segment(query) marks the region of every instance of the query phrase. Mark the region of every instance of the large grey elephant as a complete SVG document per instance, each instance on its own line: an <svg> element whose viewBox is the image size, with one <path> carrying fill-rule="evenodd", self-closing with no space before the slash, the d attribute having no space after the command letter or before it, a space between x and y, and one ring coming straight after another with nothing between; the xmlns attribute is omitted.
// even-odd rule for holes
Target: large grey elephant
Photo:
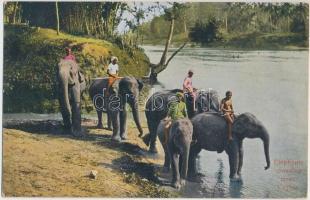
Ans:
<svg viewBox="0 0 310 200"><path fill-rule="evenodd" d="M79 72L79 67L75 61L69 60L64 60L62 58L58 64L58 72L57 74L59 90L59 99L62 117L63 117L64 126L66 133L73 134L77 136L81 135L81 115L80 111L81 101L81 93L86 87L86 82L83 75Z"/></svg>
<svg viewBox="0 0 310 200"><path fill-rule="evenodd" d="M96 109L98 117L98 127L102 129L102 112L107 112L108 116L108 128L111 128L112 123L113 131L112 140L118 141L127 139L126 123L127 121L127 114L126 105L127 103L131 106L134 120L136 124L140 134L139 133L140 138L143 134L143 131L140 123L138 105L139 92L143 89L143 83L133 77L124 77L114 82L113 87L110 87L107 92L108 78L95 79L92 83L89 89L89 93L92 99Z"/></svg>
<svg viewBox="0 0 310 200"><path fill-rule="evenodd" d="M244 138L259 138L263 141L264 149L265 156L267 164L265 170L270 167L269 144L270 142L269 135L266 129L263 125L253 114L249 113L243 113L238 116L237 115L232 127L233 140L231 141L228 140L227 131L227 125L226 121L223 116L219 114L205 113L201 113L192 118L193 130L194 128L193 136L193 140L198 141L193 145L192 145L190 150L189 165L189 176L194 177L197 172L196 169L196 160L197 156L202 149L210 151L216 151L220 153L224 151L228 154L229 160L230 169L230 173L229 177L234 180L239 179L241 174L241 170L243 163L243 142Z"/></svg>
<svg viewBox="0 0 310 200"><path fill-rule="evenodd" d="M188 165L189 154L191 142L192 140L193 128L192 124L190 120L186 118L180 119L173 122L170 129L168 143L163 145L164 138L164 130L165 122L162 120L159 125L157 131L159 138L162 143L164 148L165 154L165 163L168 162L170 167L170 159L173 161L171 162L172 168L172 186L179 189L184 184L187 177ZM181 168L181 174L180 170Z"/></svg>
<svg viewBox="0 0 310 200"><path fill-rule="evenodd" d="M149 151L153 153L157 153L156 144L156 140L157 136L156 131L159 124L162 119L166 117L170 103L176 101L176 96L175 96L177 92L183 92L179 89L175 89L173 90L165 90L154 93L146 102L145 113L150 134L145 137L145 142L150 146ZM191 99L188 95L186 99L185 97L186 102L187 110L189 118L191 118L199 113L206 112L213 112L211 111L218 112L219 110L219 100L218 93L214 90L202 90L197 93L197 97L195 101L196 107L196 111L194 111L193 106L192 97Z"/></svg>

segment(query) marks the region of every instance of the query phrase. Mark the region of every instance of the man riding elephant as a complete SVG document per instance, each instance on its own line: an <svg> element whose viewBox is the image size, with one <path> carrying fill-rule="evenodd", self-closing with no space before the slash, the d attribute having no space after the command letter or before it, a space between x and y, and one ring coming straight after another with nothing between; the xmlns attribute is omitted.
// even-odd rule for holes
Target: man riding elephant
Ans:
<svg viewBox="0 0 310 200"><path fill-rule="evenodd" d="M67 133L79 136L82 134L81 125L81 115L80 111L81 103L81 94L86 87L86 82L83 75L80 71L79 67L75 60L75 58L72 54L70 48L66 48L66 55L58 64L57 78L58 82L59 90L59 99L61 112L63 119L65 131Z"/></svg>
<svg viewBox="0 0 310 200"><path fill-rule="evenodd" d="M109 77L108 80L108 85L107 92L111 86L112 86L115 81L116 80L122 78L118 76L119 68L118 63L117 65L118 59L118 58L114 56L112 56L111 61L111 62L108 66L107 73Z"/></svg>
<svg viewBox="0 0 310 200"><path fill-rule="evenodd" d="M164 120L166 122L165 125L164 133L165 137L164 143L167 144L168 141L170 128L172 123L177 120L180 119L189 117L187 115L186 105L184 102L183 94L180 92L178 92L176 93L177 101L173 102L169 105L169 108L167 116Z"/></svg>

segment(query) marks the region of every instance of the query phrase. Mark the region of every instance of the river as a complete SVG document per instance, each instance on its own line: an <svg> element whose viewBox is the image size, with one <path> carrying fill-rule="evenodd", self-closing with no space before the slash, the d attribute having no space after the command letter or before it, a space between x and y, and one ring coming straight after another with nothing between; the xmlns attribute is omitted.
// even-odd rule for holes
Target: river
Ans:
<svg viewBox="0 0 310 200"><path fill-rule="evenodd" d="M213 88L218 91L222 98L227 90L233 91L233 100L234 108L237 113L251 112L265 125L270 135L270 146L271 168L265 172L264 168L266 164L263 149L262 141L258 139L244 139L244 162L242 170L242 182L230 182L228 158L225 153L219 154L215 152L201 151L198 162L200 173L205 174L201 184L189 183L181 190L183 197L215 197L246 198L287 198L306 197L307 191L307 136L308 112L307 108L308 102L308 51L243 51L219 50L204 48L185 48L171 61L167 69L158 75L161 85L154 86L156 90L166 89L181 88L183 80L187 73L188 69L194 70L193 85L198 88L203 89ZM143 46L151 61L155 63L159 62L163 47Z"/></svg>

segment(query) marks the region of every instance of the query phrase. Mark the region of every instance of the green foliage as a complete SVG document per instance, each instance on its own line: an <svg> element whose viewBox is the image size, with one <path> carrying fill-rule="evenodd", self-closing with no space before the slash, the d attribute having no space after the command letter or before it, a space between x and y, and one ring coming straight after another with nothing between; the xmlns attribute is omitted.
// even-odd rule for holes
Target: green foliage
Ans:
<svg viewBox="0 0 310 200"><path fill-rule="evenodd" d="M218 31L223 37L223 42L230 40L231 35L237 36L248 35L255 33L264 34L274 34L295 33L303 35L302 41L298 41L298 46L300 43L307 44L308 39L309 15L309 3L293 3L281 2L273 3L239 2L224 3L216 2L193 2L191 3L185 3L186 8L182 11L182 15L175 22L174 43L184 40L184 38L178 37L181 40L176 40L176 36L187 35L187 30L196 29L200 26L207 25L210 21L215 18ZM155 17L152 21L142 25L144 37L144 42L154 44L162 43L159 38L165 38L168 31L166 27L169 27L165 24L164 15ZM207 37L201 34L201 39L196 41L199 43ZM220 43L216 39L214 45ZM281 39L273 41L283 41ZM206 29L201 27L200 27L200 29Z"/></svg>
<svg viewBox="0 0 310 200"><path fill-rule="evenodd" d="M59 60L65 55L64 48L71 45L73 52L81 68L89 82L92 78L105 76L106 74L104 66L108 65L108 61L112 55L116 55L119 59L120 71L120 76L131 75L138 77L146 75L148 71L149 60L141 50L133 48L129 54L127 50L123 50L114 45L105 41L72 36L64 34L56 35L56 32L49 29L30 28L27 26L18 26L6 25L4 29L4 75L3 96L4 104L3 106L4 112L35 112L40 113L55 112L59 110L57 98L56 71ZM91 107L91 102L86 91L85 99L88 101L82 105L82 109Z"/></svg>
<svg viewBox="0 0 310 200"><path fill-rule="evenodd" d="M207 22L206 24L202 22L197 22L193 28L191 30L189 36L191 39L191 41L198 43L205 44L212 43L210 42L221 40L222 38L222 37L219 31L219 22L214 18Z"/></svg>

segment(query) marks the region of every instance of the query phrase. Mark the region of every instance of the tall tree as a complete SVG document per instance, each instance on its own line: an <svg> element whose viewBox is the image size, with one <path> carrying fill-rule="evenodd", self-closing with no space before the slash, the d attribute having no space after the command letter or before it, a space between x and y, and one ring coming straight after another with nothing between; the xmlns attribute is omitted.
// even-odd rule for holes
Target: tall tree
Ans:
<svg viewBox="0 0 310 200"><path fill-rule="evenodd" d="M58 3L56 0L55 4L56 12L56 23L57 25L56 24L57 35L59 35L59 14L58 7Z"/></svg>
<svg viewBox="0 0 310 200"><path fill-rule="evenodd" d="M172 38L173 34L174 27L175 21L176 19L180 18L180 17L184 11L185 7L185 5L178 3L174 2L172 5L172 8L169 8L165 9L165 16L166 20L170 21L170 23L169 32L166 40L165 47L160 60L159 63L155 64L151 63L150 68L151 66L150 76L149 76L151 84L157 82L157 74L161 72L166 69L169 63L178 52L182 49L183 49L187 42L187 41L182 45L167 59L167 55Z"/></svg>

